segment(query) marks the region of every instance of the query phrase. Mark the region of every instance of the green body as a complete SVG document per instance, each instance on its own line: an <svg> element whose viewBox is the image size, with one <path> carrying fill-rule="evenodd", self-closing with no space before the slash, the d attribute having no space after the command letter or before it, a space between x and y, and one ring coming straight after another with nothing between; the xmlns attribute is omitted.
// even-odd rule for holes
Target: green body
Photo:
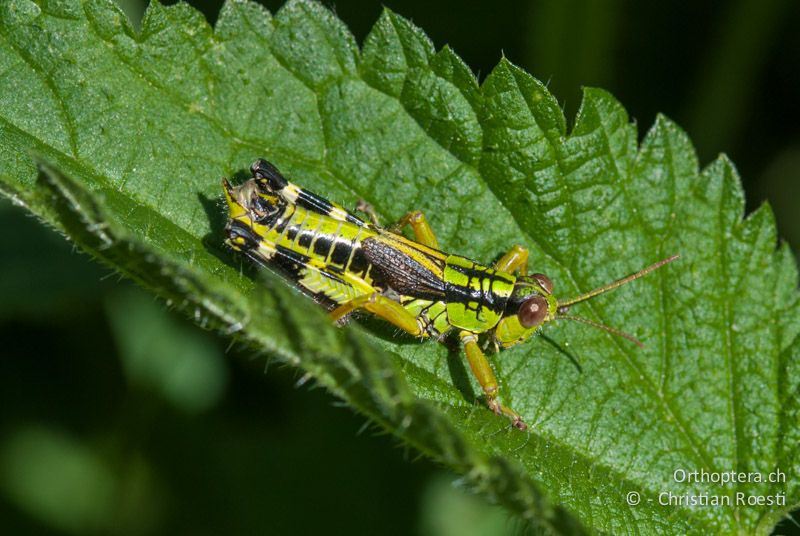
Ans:
<svg viewBox="0 0 800 536"><path fill-rule="evenodd" d="M226 196L229 206L228 243L260 264L278 271L329 309L366 295L377 292L399 302L418 322L421 328L420 336L440 338L453 328L479 333L494 332L499 325L502 337L494 337L501 346L508 346L531 335L518 323L508 322L508 307L518 288L518 277L486 266L461 256L448 254L367 222L345 209L285 180L276 172L272 174L265 171L260 178L254 178L237 187L226 186Z"/></svg>

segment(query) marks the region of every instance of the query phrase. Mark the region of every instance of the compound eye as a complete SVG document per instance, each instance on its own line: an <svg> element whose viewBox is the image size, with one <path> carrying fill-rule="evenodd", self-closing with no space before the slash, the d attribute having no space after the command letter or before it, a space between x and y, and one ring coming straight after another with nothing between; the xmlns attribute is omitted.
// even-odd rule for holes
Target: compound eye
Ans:
<svg viewBox="0 0 800 536"><path fill-rule="evenodd" d="M518 310L518 317L521 325L526 328L531 328L542 323L548 313L548 301L543 297L538 295L530 297L523 301Z"/></svg>
<svg viewBox="0 0 800 536"><path fill-rule="evenodd" d="M540 273L536 273L531 276L541 287L543 289L549 294L551 294L553 289L553 284L549 277Z"/></svg>

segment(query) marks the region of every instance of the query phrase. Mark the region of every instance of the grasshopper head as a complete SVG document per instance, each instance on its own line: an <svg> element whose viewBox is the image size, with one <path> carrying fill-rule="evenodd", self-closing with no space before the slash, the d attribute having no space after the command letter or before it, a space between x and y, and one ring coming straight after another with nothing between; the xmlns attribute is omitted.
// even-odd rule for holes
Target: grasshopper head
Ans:
<svg viewBox="0 0 800 536"><path fill-rule="evenodd" d="M551 280L543 274L534 274L530 276L519 276L503 317L497 324L494 334L495 341L503 348L513 346L528 339L545 323L556 318L558 311L558 301L552 293L553 285Z"/></svg>
<svg viewBox="0 0 800 536"><path fill-rule="evenodd" d="M552 320L571 320L578 321L631 341L641 347L642 343L634 337L617 329L583 317L568 314L571 306L612 290L638 279L663 266L678 259L680 255L673 255L630 275L569 299L559 300L552 295L553 283L547 276L540 274L518 277L517 281L503 317L496 326L494 336L496 343L503 348L508 348L526 340L531 336L545 323Z"/></svg>

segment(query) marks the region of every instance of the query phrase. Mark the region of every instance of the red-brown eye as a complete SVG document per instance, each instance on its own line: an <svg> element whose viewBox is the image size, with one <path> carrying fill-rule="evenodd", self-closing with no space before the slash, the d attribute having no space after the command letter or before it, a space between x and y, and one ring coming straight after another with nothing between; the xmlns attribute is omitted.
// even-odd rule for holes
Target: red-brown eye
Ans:
<svg viewBox="0 0 800 536"><path fill-rule="evenodd" d="M553 284L549 277L540 273L536 273L531 276L541 287L543 289L549 294L551 294L553 289Z"/></svg>
<svg viewBox="0 0 800 536"><path fill-rule="evenodd" d="M518 312L518 317L521 325L526 328L531 328L542 323L548 313L548 302L544 297L537 295L524 300L520 306Z"/></svg>

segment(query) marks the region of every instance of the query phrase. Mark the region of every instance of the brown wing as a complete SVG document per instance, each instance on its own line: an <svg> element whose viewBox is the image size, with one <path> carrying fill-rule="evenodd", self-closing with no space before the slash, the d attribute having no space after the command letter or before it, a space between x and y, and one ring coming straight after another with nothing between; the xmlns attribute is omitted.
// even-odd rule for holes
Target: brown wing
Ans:
<svg viewBox="0 0 800 536"><path fill-rule="evenodd" d="M382 275L389 287L403 295L438 301L445 297L445 283L443 279L445 255L440 252L391 233L385 233L380 235L368 238L362 242L364 254L375 270Z"/></svg>

